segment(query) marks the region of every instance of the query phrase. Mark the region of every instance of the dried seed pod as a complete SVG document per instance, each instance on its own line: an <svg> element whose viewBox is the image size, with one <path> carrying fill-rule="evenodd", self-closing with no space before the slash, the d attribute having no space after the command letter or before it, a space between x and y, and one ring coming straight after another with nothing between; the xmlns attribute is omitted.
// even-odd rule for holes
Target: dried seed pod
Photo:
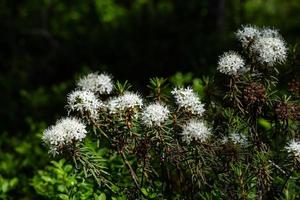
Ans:
<svg viewBox="0 0 300 200"><path fill-rule="evenodd" d="M266 90L263 84L254 82L252 83L251 83L244 88L244 101L247 106L247 108L257 113L261 113L262 111L262 107L266 101L267 99Z"/></svg>
<svg viewBox="0 0 300 200"><path fill-rule="evenodd" d="M263 84L259 83L256 83L254 82L245 87L244 92L244 98L247 103L251 104L260 103L264 103L266 100L266 90Z"/></svg>
<svg viewBox="0 0 300 200"><path fill-rule="evenodd" d="M279 102L276 106L275 111L278 118L282 120L287 120L288 118L288 107L287 103L281 102Z"/></svg>
<svg viewBox="0 0 300 200"><path fill-rule="evenodd" d="M288 91L294 95L297 99L300 99L300 80L292 79L288 84Z"/></svg>
<svg viewBox="0 0 300 200"><path fill-rule="evenodd" d="M295 120L299 119L300 115L300 110L299 106L293 103L291 103L279 102L276 106L275 110L277 117L281 120L289 120L287 119Z"/></svg>
<svg viewBox="0 0 300 200"><path fill-rule="evenodd" d="M300 118L300 107L298 105L294 104L293 103L290 107L291 113L291 119L295 120L299 120Z"/></svg>

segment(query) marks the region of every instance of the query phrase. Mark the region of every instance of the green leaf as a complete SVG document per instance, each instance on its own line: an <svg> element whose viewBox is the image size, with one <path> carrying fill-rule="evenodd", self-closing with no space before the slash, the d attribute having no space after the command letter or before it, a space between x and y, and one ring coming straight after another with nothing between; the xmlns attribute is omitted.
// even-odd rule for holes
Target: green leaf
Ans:
<svg viewBox="0 0 300 200"><path fill-rule="evenodd" d="M64 167L65 172L70 172L73 168L73 166L69 164Z"/></svg>
<svg viewBox="0 0 300 200"><path fill-rule="evenodd" d="M112 184L111 189L114 193L116 193L120 190L119 187L115 186L117 185L113 185Z"/></svg>
<svg viewBox="0 0 300 200"><path fill-rule="evenodd" d="M148 192L147 192L146 188L141 188L141 192L142 191L144 195L148 196Z"/></svg>
<svg viewBox="0 0 300 200"><path fill-rule="evenodd" d="M101 193L98 199L99 200L106 200L106 196L105 193Z"/></svg>
<svg viewBox="0 0 300 200"><path fill-rule="evenodd" d="M203 83L201 79L194 79L193 82L193 89L199 93L202 98L204 97L204 87Z"/></svg>
<svg viewBox="0 0 300 200"><path fill-rule="evenodd" d="M258 120L258 124L262 127L267 130L271 129L272 127L270 122L263 118L259 118Z"/></svg>
<svg viewBox="0 0 300 200"><path fill-rule="evenodd" d="M69 200L69 199L68 195L64 194L60 194L58 195L60 199L65 200Z"/></svg>
<svg viewBox="0 0 300 200"><path fill-rule="evenodd" d="M14 178L10 180L10 185L11 187L15 187L18 183L18 178L14 177Z"/></svg>

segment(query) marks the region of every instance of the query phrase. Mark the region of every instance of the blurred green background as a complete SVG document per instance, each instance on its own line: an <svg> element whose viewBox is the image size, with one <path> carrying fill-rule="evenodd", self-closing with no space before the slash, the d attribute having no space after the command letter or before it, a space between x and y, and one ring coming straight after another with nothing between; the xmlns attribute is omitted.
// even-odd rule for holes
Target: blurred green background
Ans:
<svg viewBox="0 0 300 200"><path fill-rule="evenodd" d="M33 199L36 195L30 182L36 170L45 165L48 161L46 149L42 147L39 136L47 124L53 123L58 116L67 114L64 108L65 102L65 96L74 86L74 79L80 75L90 71L105 71L112 74L116 79L127 80L134 83L135 87L142 90L151 76L159 76L168 77L178 72L192 72L194 76L211 75L215 70L218 56L225 50L240 48L238 44L234 39L234 31L243 24L252 24L260 26L269 26L278 28L288 43L294 45L300 42L300 0L187 0L63 0L0 0L0 85L1 89L0 112L0 198L11 195L19 199ZM37 158L40 162L35 164Z"/></svg>

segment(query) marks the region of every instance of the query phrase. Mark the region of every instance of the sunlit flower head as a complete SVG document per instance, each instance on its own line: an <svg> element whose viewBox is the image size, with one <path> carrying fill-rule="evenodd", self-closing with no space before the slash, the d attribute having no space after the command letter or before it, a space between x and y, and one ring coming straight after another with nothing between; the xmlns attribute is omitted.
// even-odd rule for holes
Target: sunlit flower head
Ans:
<svg viewBox="0 0 300 200"><path fill-rule="evenodd" d="M120 106L120 102L118 97L114 97L110 99L109 99L106 104L107 110L108 108L109 113L114 114L118 113Z"/></svg>
<svg viewBox="0 0 300 200"><path fill-rule="evenodd" d="M151 127L155 126L159 126L164 122L166 121L168 117L170 112L166 106L162 105L159 103L154 103L149 105L145 108L144 109L141 115L142 116L141 119L146 126Z"/></svg>
<svg viewBox="0 0 300 200"><path fill-rule="evenodd" d="M225 136L223 139L222 143L232 142L234 144L239 145L243 145L243 146L248 144L248 141L246 137L245 136L245 135L237 133L232 133L230 134L228 135L230 136Z"/></svg>
<svg viewBox="0 0 300 200"><path fill-rule="evenodd" d="M266 27L267 28L263 28L260 32L260 37L269 37L278 38L282 36L280 35L278 30L277 29L273 29Z"/></svg>
<svg viewBox="0 0 300 200"><path fill-rule="evenodd" d="M251 47L251 51L257 56L257 60L262 64L265 64L269 66L272 66L276 64L281 64L285 62L287 58L287 52L288 50L285 43L281 38L277 37L259 37L253 44Z"/></svg>
<svg viewBox="0 0 300 200"><path fill-rule="evenodd" d="M260 33L259 29L258 28L254 26L253 26L248 25L244 26L236 32L236 36L239 41L241 42L243 47L246 48L258 37L259 37Z"/></svg>
<svg viewBox="0 0 300 200"><path fill-rule="evenodd" d="M129 109L133 109L132 110L141 108L143 104L143 99L138 94L131 92L126 91L123 95L110 99L107 104L107 107L110 113L114 114L120 111L125 111Z"/></svg>
<svg viewBox="0 0 300 200"><path fill-rule="evenodd" d="M113 84L111 76L110 76L106 74L91 73L83 77L79 80L77 84L80 89L82 90L86 90L91 91L95 93L102 94L109 94L112 92L113 88Z"/></svg>
<svg viewBox="0 0 300 200"><path fill-rule="evenodd" d="M185 88L177 88L173 89L171 93L172 93L175 99L177 105L181 108L195 115L202 116L205 111L204 106L201 102L200 99L196 93L189 87Z"/></svg>
<svg viewBox="0 0 300 200"><path fill-rule="evenodd" d="M79 120L75 118L74 118L66 117L68 118L63 118L57 121L55 125L51 126L47 129L44 132L42 138L45 143L49 145L50 151L48 151L54 155L59 154L65 145L71 145L75 142L81 141L85 138L87 133L86 129L86 125L84 124Z"/></svg>
<svg viewBox="0 0 300 200"><path fill-rule="evenodd" d="M77 111L81 113L82 115L85 114L89 115L90 118L97 119L98 117L98 113L99 109L103 106L103 103L99 100L97 98L92 91L84 91L76 90L67 95L69 96L66 98L68 99L68 103L67 107L69 110L70 111Z"/></svg>
<svg viewBox="0 0 300 200"><path fill-rule="evenodd" d="M230 51L225 53L221 56L220 57L218 63L218 67L217 69L218 71L227 75L237 75L243 73L245 70L245 62L243 58L240 55L233 51Z"/></svg>
<svg viewBox="0 0 300 200"><path fill-rule="evenodd" d="M183 126L183 130L181 134L183 137L182 136L183 141L184 141L189 144L192 140L197 140L201 142L205 142L209 137L211 135L209 127L208 129L204 123L204 122L192 119L187 124Z"/></svg>
<svg viewBox="0 0 300 200"><path fill-rule="evenodd" d="M285 148L286 148L286 149L289 153L293 153L295 157L300 157L300 143L299 141L291 140Z"/></svg>

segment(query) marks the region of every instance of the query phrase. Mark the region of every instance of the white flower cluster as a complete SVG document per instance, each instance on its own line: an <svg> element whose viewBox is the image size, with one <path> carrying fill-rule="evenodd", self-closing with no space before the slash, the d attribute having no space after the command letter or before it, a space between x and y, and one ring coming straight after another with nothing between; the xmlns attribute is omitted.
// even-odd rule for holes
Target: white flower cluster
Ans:
<svg viewBox="0 0 300 200"><path fill-rule="evenodd" d="M184 141L189 144L192 140L198 140L201 142L205 142L211 134L209 129L208 129L204 123L204 122L193 119L183 126L183 130L181 134L182 134L183 138L182 137L183 141Z"/></svg>
<svg viewBox="0 0 300 200"><path fill-rule="evenodd" d="M118 97L112 98L112 99L108 101L107 106L108 109L111 114L115 114L120 111L125 111L128 109L130 109L141 108L143 104L143 100L140 96L140 95L130 92L127 91L122 95Z"/></svg>
<svg viewBox="0 0 300 200"><path fill-rule="evenodd" d="M254 26L247 25L245 26L244 26L236 32L236 36L240 42L241 42L243 47L246 48L248 47L250 43L252 43L258 36L259 38L260 32L258 28Z"/></svg>
<svg viewBox="0 0 300 200"><path fill-rule="evenodd" d="M258 61L262 64L266 64L269 66L273 66L277 63L283 63L286 61L287 55L287 48L285 43L281 38L273 37L259 37L253 44L251 47L251 51L255 53L258 57Z"/></svg>
<svg viewBox="0 0 300 200"><path fill-rule="evenodd" d="M44 132L42 138L44 142L50 146L50 151L53 155L61 153L60 152L60 147L61 149L64 145L68 145L72 144L77 141L81 141L85 138L87 133L86 129L86 125L82 123L82 122L75 118L64 118L59 120L58 120L55 125L51 126L47 129Z"/></svg>
<svg viewBox="0 0 300 200"><path fill-rule="evenodd" d="M268 28L262 28L264 29L260 30L260 35L263 37L281 37L278 31L279 30Z"/></svg>
<svg viewBox="0 0 300 200"><path fill-rule="evenodd" d="M154 103L149 105L145 108L144 109L141 115L142 116L141 119L146 126L150 127L157 126L161 126L162 123L166 121L168 117L170 112L167 107L162 105L159 103Z"/></svg>
<svg viewBox="0 0 300 200"><path fill-rule="evenodd" d="M91 91L95 93L104 94L109 94L112 92L113 88L113 84L111 76L105 74L91 73L83 77L79 80L77 84L80 89L85 90Z"/></svg>
<svg viewBox="0 0 300 200"><path fill-rule="evenodd" d="M171 93L173 94L177 104L179 107L185 109L185 110L190 112L195 115L202 116L205 111L204 106L201 102L197 94L189 87L185 88L175 88Z"/></svg>
<svg viewBox="0 0 300 200"><path fill-rule="evenodd" d="M277 30L268 28L259 29L253 26L245 26L241 28L243 29L238 30L236 34L237 38L242 44L243 48L249 48L253 55L257 56L257 61L262 64L266 64L269 66L273 66L278 63L280 64L285 62L287 57L287 52L288 50L284 41Z"/></svg>
<svg viewBox="0 0 300 200"><path fill-rule="evenodd" d="M242 145L244 146L248 144L248 140L247 139L244 135L237 133L233 133L229 134L229 136L225 136L223 139L222 143L226 143L230 141L231 142L234 144L238 145Z"/></svg>
<svg viewBox="0 0 300 200"><path fill-rule="evenodd" d="M286 145L286 150L289 152L294 154L296 158L297 157L300 157L300 142L298 141L292 140L292 142L291 140L287 146Z"/></svg>
<svg viewBox="0 0 300 200"><path fill-rule="evenodd" d="M101 107L103 107L103 103L99 100L98 100L96 96L93 92L89 91L85 91L75 90L69 94L67 98L68 102L67 109L68 107L69 111L79 111L81 114L88 113L90 117L96 120L98 117L98 112Z"/></svg>
<svg viewBox="0 0 300 200"><path fill-rule="evenodd" d="M110 77L105 75L92 73L81 79L78 84L79 89L68 94L67 99L67 107L70 113L72 111L79 111L84 117L86 112L93 119L98 120L100 115L100 111L110 114L121 114L129 110L133 117L140 117L140 123L150 128L161 126L170 116L170 111L167 106L159 102L155 102L143 107L143 98L137 93L127 91L120 95L109 99L106 101L101 101L99 96L96 94L106 94L110 93L112 89L112 85ZM45 130L43 137L44 142L50 145L50 152L57 154L64 150L65 146L74 144L75 142L80 141L87 135L86 125L76 118L68 117L60 120L54 125ZM197 94L189 87L185 88L175 88L172 93L179 108L191 114L195 117L201 117L205 111L204 106L201 102ZM183 140L189 143L192 140L199 140L202 142L206 140L210 133L209 129L205 126L204 122L194 119L187 123L183 128Z"/></svg>
<svg viewBox="0 0 300 200"><path fill-rule="evenodd" d="M237 75L244 72L245 70L245 62L241 56L237 53L233 51L231 51L224 53L219 59L218 63L218 67L217 70L227 75Z"/></svg>

